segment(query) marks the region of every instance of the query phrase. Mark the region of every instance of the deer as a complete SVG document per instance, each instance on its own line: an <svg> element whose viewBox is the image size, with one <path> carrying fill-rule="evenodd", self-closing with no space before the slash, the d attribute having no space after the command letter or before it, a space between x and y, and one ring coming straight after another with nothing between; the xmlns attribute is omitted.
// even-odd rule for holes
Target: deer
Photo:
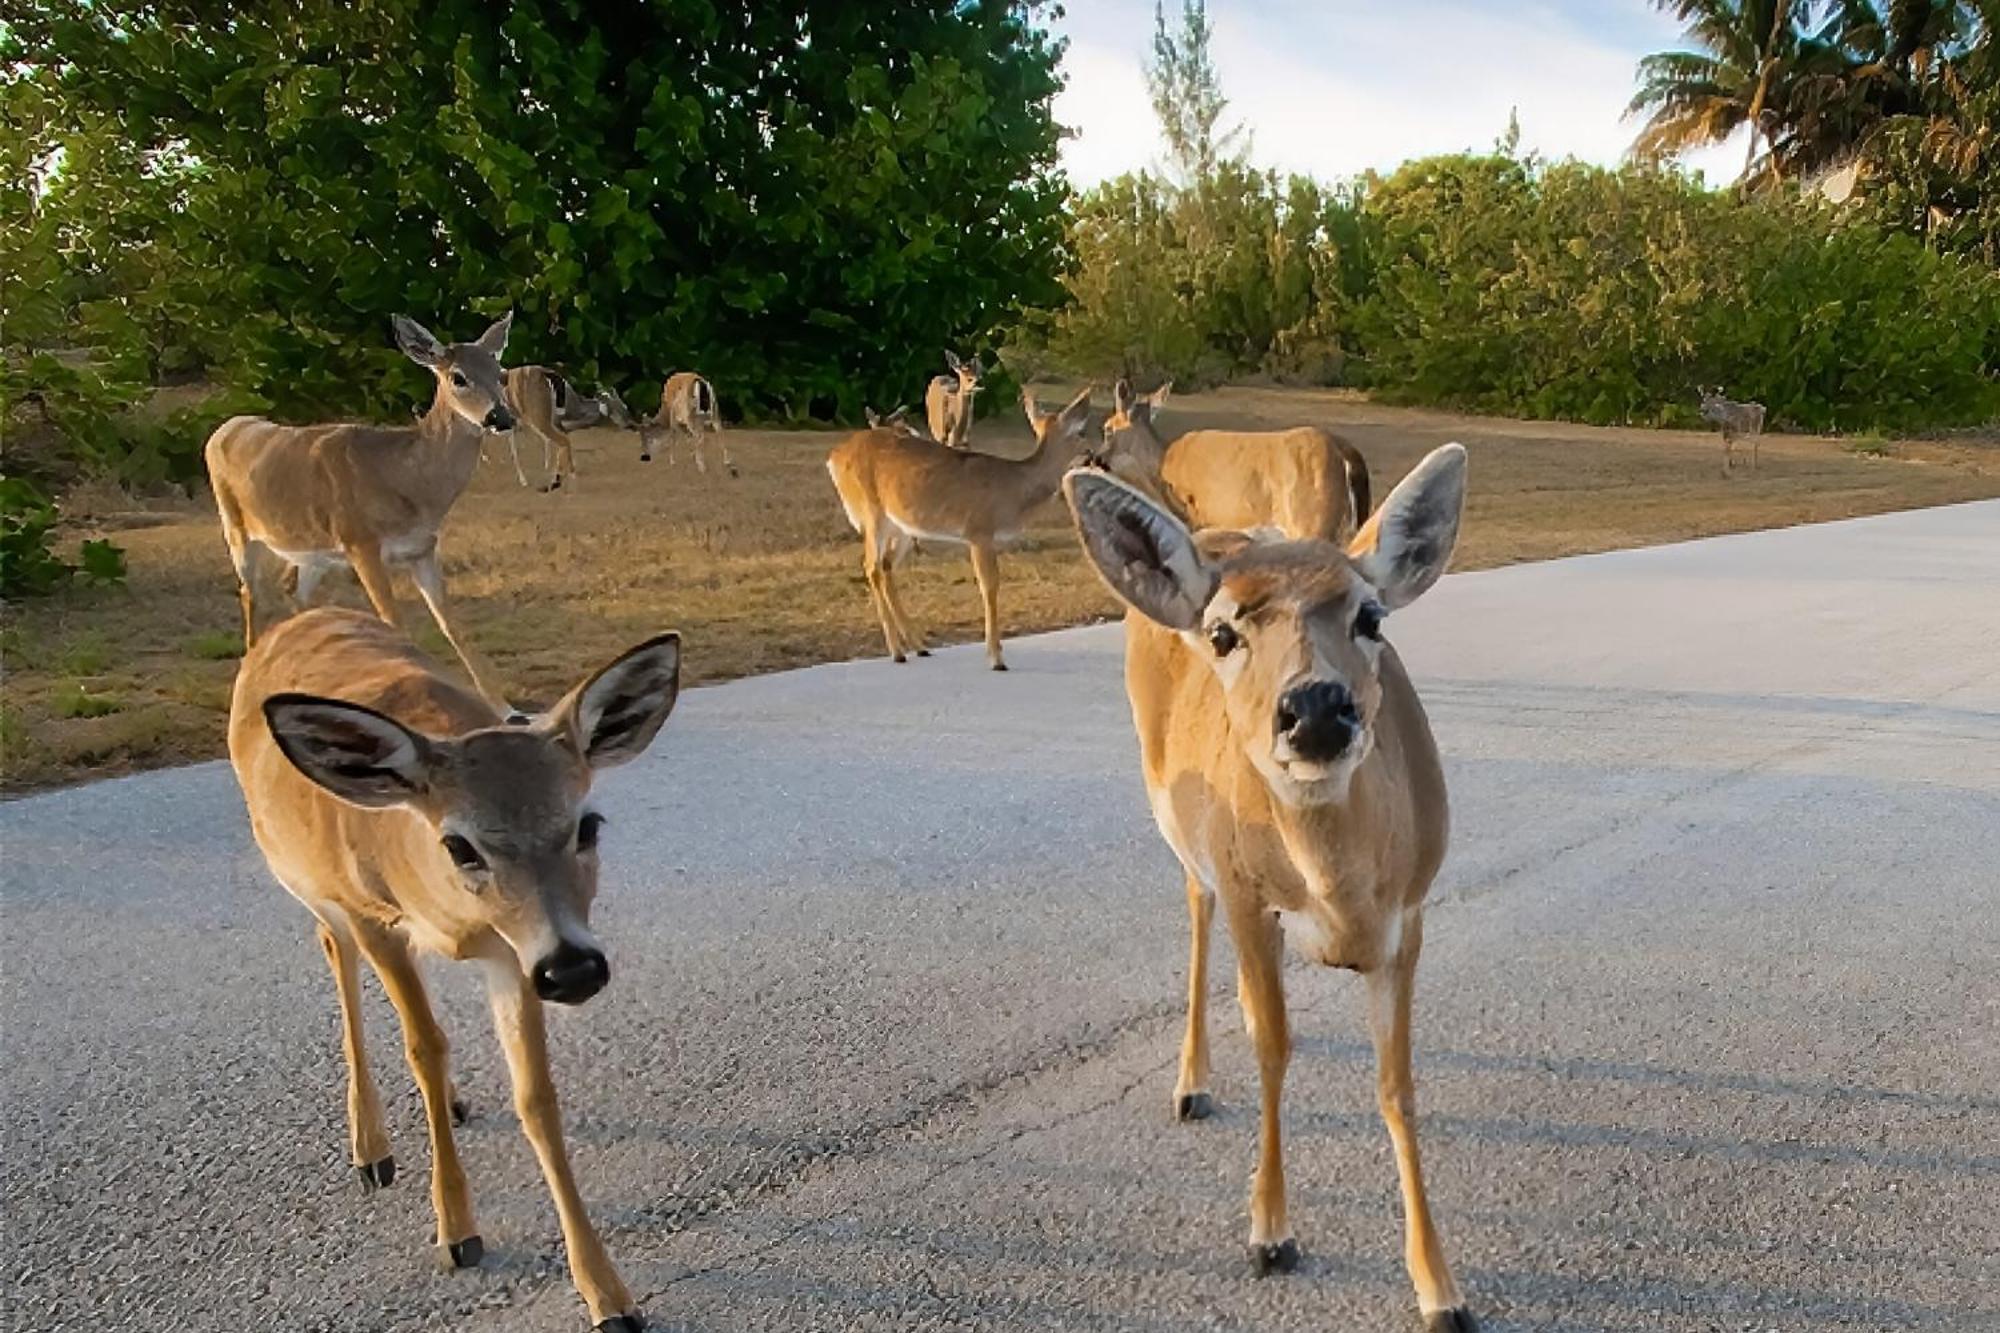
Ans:
<svg viewBox="0 0 2000 1333"><path fill-rule="evenodd" d="M1369 513L1372 500L1371 480L1366 460L1351 443L1337 434L1311 426L1260 432L1206 430L1187 432L1164 444L1154 424L1172 389L1171 380L1148 395L1136 395L1128 381L1121 378L1114 386L1113 410L1104 425L1101 461L1106 469L1165 504L1194 528L1249 529L1271 524L1292 537L1337 541L1352 534Z"/></svg>
<svg viewBox="0 0 2000 1333"><path fill-rule="evenodd" d="M883 429L892 430L914 439L928 440L932 438L922 429L907 419L908 405L901 405L884 417L871 408L864 407L864 416L870 429Z"/></svg>
<svg viewBox="0 0 2000 1333"><path fill-rule="evenodd" d="M1766 411L1763 404L1755 402L1736 402L1724 397L1720 386L1699 388L1699 414L1717 428L1724 446L1723 472L1726 477L1733 474L1733 453L1736 439L1740 436L1749 439L1751 470L1755 472L1758 466L1758 452Z"/></svg>
<svg viewBox="0 0 2000 1333"><path fill-rule="evenodd" d="M1056 494L1063 473L1080 450L1090 411L1090 385L1057 412L1041 412L1032 391L1023 391L1022 405L1037 439L1033 451L1020 461L955 449L893 429L877 428L852 434L830 453L827 466L849 522L861 537L864 575L892 661L904 664L907 652L929 656L928 644L905 610L894 577L896 566L919 540L955 543L967 547L982 600L987 661L993 671L1006 671L999 631L997 546L1019 535L1030 512Z"/></svg>
<svg viewBox="0 0 2000 1333"><path fill-rule="evenodd" d="M1274 531L1195 530L1145 492L1102 470L1072 470L1063 489L1090 563L1127 609L1125 674L1149 801L1161 834L1183 866L1191 926L1187 1019L1171 1107L1177 1121L1198 1121L1213 1114L1206 1015L1208 939L1218 901L1238 953L1237 991L1262 1082L1259 1148L1250 1197L1249 1262L1259 1276L1294 1269L1300 1254L1288 1217L1280 1127L1281 1090L1292 1047L1281 970L1285 939L1312 961L1359 972L1365 980L1380 1109L1396 1155L1405 1220L1405 1260L1430 1333L1461 1333L1478 1328L1452 1278L1428 1205L1417 1143L1410 1031L1413 985L1423 934L1423 901L1446 852L1449 812L1442 763L1422 705L1384 629L1386 619L1427 591L1443 573L1455 546L1464 499L1466 451L1456 442L1433 451L1391 493L1371 519L1346 544Z"/></svg>
<svg viewBox="0 0 2000 1333"><path fill-rule="evenodd" d="M665 431L667 461L671 466L673 441L683 434L688 438L698 472L707 472L703 446L706 435L713 434L721 448L723 462L731 477L740 476L722 429L716 397L710 381L693 372L677 372L664 381L660 406L654 418L640 427L642 462L651 462L650 429Z"/></svg>
<svg viewBox="0 0 2000 1333"><path fill-rule="evenodd" d="M928 423L932 438L960 451L968 448L968 437L973 415L973 398L980 391L983 372L979 357L975 355L969 362L963 362L949 349L945 354L950 374L933 377L927 385L925 399Z"/></svg>
<svg viewBox="0 0 2000 1333"><path fill-rule="evenodd" d="M395 628L356 610L316 607L278 625L245 655L232 694L227 746L256 840L275 879L310 912L335 985L342 1024L351 1159L367 1195L393 1183L397 1169L365 1050L359 964L366 959L395 1008L427 1118L437 1260L446 1271L477 1267L485 1255L452 1128L470 1113L449 1078L448 1041L431 1008L416 957L420 951L480 964L511 1079L515 1108L555 1202L573 1281L600 1333L638 1333L644 1324L586 1212L568 1157L548 1057L543 1005L582 1005L606 988L611 970L588 918L597 889L602 818L589 798L594 773L636 758L657 735L678 698L680 649L676 633L656 634L585 678L544 715L506 720L489 702L452 683Z"/></svg>
<svg viewBox="0 0 2000 1333"><path fill-rule="evenodd" d="M563 374L542 366L523 366L506 369L503 375L508 404L517 422L516 430L509 435L509 446L518 481L524 488L529 484L520 465L517 441L520 429L528 429L541 443L545 478L540 489L548 493L563 487L565 474L573 488L575 480L574 455L569 433L608 423L622 429L632 429L635 424L625 404L614 388L606 387L591 395L581 394Z"/></svg>
<svg viewBox="0 0 2000 1333"><path fill-rule="evenodd" d="M408 569L432 617L483 695L505 706L494 672L449 623L439 552L441 525L471 480L485 436L509 433L518 423L508 403L500 363L513 318L511 310L472 342L445 345L420 324L400 315L392 320L396 342L407 357L433 372L437 386L430 407L413 426L391 427L357 423L289 425L254 416L234 416L217 427L205 445L205 459L231 561L238 577L246 650L255 647L260 631L257 604L260 583L281 564L295 574L294 609L310 605L322 575L341 563L351 567L378 615L401 627L391 570Z"/></svg>

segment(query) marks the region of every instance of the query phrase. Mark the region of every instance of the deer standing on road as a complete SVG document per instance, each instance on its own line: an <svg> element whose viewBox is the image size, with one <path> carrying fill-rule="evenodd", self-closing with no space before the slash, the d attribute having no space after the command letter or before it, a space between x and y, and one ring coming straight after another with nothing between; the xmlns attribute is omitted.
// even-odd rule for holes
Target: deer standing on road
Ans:
<svg viewBox="0 0 2000 1333"><path fill-rule="evenodd" d="M358 960L367 958L396 1010L428 1120L438 1259L447 1269L477 1266L485 1253L451 1127L467 1114L449 1079L447 1040L432 1011L415 956L417 949L482 964L521 1123L554 1197L573 1280L599 1330L638 1333L641 1321L586 1212L569 1163L546 1048L542 1003L581 1004L607 985L610 967L587 921L597 887L600 818L587 798L594 772L638 756L662 726L678 695L679 643L672 633L643 642L578 685L546 714L509 726L488 703L454 685L393 628L358 612L324 607L288 620L259 641L242 662L231 704L228 749L258 843L279 883L312 913L335 982L342 1018L352 1159L367 1191L392 1183L396 1167L364 1047Z"/></svg>
<svg viewBox="0 0 2000 1333"><path fill-rule="evenodd" d="M541 442L545 480L541 489L549 492L563 487L565 475L573 487L575 479L574 455L569 433L608 423L622 429L632 429L635 423L617 390L607 387L585 396L561 373L539 366L521 366L503 372L507 401L516 419L516 431L509 433L509 446L518 480L523 487L529 485L520 464L517 439L521 429L527 429Z"/></svg>
<svg viewBox="0 0 2000 1333"><path fill-rule="evenodd" d="M928 656L927 645L904 609L894 577L895 567L918 540L951 542L967 546L982 599L988 661L993 670L1006 670L1001 648L997 604L998 568L996 546L1018 536L1030 512L1055 494L1063 473L1076 456L1088 421L1091 389L1087 387L1058 412L1039 412L1032 393L1023 392L1023 406L1036 436L1036 449L1021 461L954 449L889 428L852 434L830 454L827 465L849 521L862 538L864 573L891 657L901 664L909 651Z"/></svg>
<svg viewBox="0 0 2000 1333"><path fill-rule="evenodd" d="M706 437L712 434L720 446L724 465L732 477L739 475L720 422L718 405L712 385L704 378L692 372L677 372L665 380L659 409L650 424L641 427L641 462L652 460L648 428L664 430L666 437L665 455L671 466L673 444L677 436L687 436L698 471L706 472L704 445Z"/></svg>
<svg viewBox="0 0 2000 1333"><path fill-rule="evenodd" d="M1724 447L1724 476L1732 474L1735 442L1739 436L1749 439L1752 472L1757 471L1759 446L1763 429L1766 409L1761 403L1732 401L1723 396L1720 386L1700 389L1699 414L1718 428Z"/></svg>
<svg viewBox="0 0 2000 1333"><path fill-rule="evenodd" d="M517 422L507 403L499 359L511 328L512 312L492 324L475 342L444 345L414 320L394 317L395 338L405 354L434 373L437 387L431 406L415 426L398 428L354 423L294 426L248 415L222 422L206 443L205 458L227 545L239 582L246 650L257 643L259 586L283 564L296 571L295 605L309 606L320 578L335 565L350 565L379 616L400 627L391 570L409 569L432 616L483 694L498 705L503 698L491 668L453 629L447 618L438 543L443 522L471 479L485 433L509 433Z"/></svg>
<svg viewBox="0 0 2000 1333"><path fill-rule="evenodd" d="M1449 443L1424 459L1345 548L1322 539L1211 530L1196 534L1156 501L1104 471L1075 470L1064 484L1088 557L1128 609L1126 674L1147 791L1160 831L1184 867L1192 927L1188 1017L1173 1105L1178 1119L1201 1119L1211 1112L1206 1015L1208 937L1217 898L1237 949L1239 997L1262 1077L1260 1148L1250 1201L1249 1257L1259 1274L1295 1267L1299 1251L1288 1220L1280 1132L1281 1087L1292 1047L1280 968L1285 937L1310 959L1363 974L1378 1065L1378 1102L1396 1153L1406 1224L1406 1260L1428 1330L1460 1333L1477 1328L1453 1280L1430 1215L1418 1153L1410 1046L1412 990L1423 930L1422 902L1445 853L1449 825L1443 771L1425 713L1396 652L1383 638L1384 617L1415 600L1441 576L1455 545L1464 496L1465 451Z"/></svg>
<svg viewBox="0 0 2000 1333"><path fill-rule="evenodd" d="M1313 426L1261 432L1206 430L1184 433L1167 445L1157 432L1156 415L1171 391L1171 382L1142 397L1123 378L1114 386L1114 408L1104 427L1103 464L1109 471L1175 510L1192 528L1250 529L1270 524L1291 537L1337 541L1352 535L1370 511L1371 481L1365 458L1344 438Z"/></svg>
<svg viewBox="0 0 2000 1333"><path fill-rule="evenodd" d="M945 355L951 374L933 377L927 386L925 401L929 429L933 438L954 449L966 450L973 416L973 399L980 390L983 370L977 354L968 362L963 362L948 349Z"/></svg>

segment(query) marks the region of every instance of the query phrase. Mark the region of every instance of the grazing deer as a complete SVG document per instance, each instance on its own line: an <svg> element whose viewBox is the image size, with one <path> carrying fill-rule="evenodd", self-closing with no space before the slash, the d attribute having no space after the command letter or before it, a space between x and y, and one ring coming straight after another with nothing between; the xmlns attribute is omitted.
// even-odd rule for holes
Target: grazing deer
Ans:
<svg viewBox="0 0 2000 1333"><path fill-rule="evenodd" d="M652 456L648 429L662 429L666 435L665 454L671 466L674 439L682 434L688 437L698 471L705 473L704 439L712 433L721 447L723 462L732 478L739 475L721 425L716 397L712 385L704 378L692 372L677 372L665 380L659 409L651 422L640 427L642 462L650 462Z"/></svg>
<svg viewBox="0 0 2000 1333"><path fill-rule="evenodd" d="M864 407L864 415L870 429L881 429L892 430L915 439L931 439L922 429L907 420L908 406L904 405L897 408L886 417L880 416L871 408Z"/></svg>
<svg viewBox="0 0 2000 1333"><path fill-rule="evenodd" d="M1280 970L1285 936L1313 960L1364 974L1378 1067L1378 1101L1396 1153L1406 1222L1406 1260L1429 1330L1456 1333L1476 1329L1450 1273L1430 1215L1418 1154L1410 1048L1411 991L1422 938L1424 897L1445 853L1448 821L1444 773L1424 712L1396 651L1382 639L1383 617L1415 600L1441 576L1455 545L1464 496L1465 451L1449 443L1424 459L1345 548L1323 540L1209 530L1197 535L1145 494L1102 471L1074 470L1064 484L1087 553L1111 589L1128 605L1126 676L1150 802L1161 832L1185 869L1192 928L1188 1018L1173 1105L1177 1119L1202 1119L1212 1112L1205 1006L1209 928L1218 896L1238 954L1238 996L1255 1049L1262 1083L1260 1147L1250 1200L1249 1256L1258 1274L1295 1267L1299 1251L1288 1221L1280 1133L1280 1100L1291 1044Z"/></svg>
<svg viewBox="0 0 2000 1333"><path fill-rule="evenodd" d="M343 1015L351 1155L366 1191L392 1183L396 1167L365 1052L358 960L367 959L396 1009L428 1120L438 1259L447 1268L476 1267L485 1253L451 1127L466 1116L449 1080L447 1040L431 1009L415 955L421 950L482 964L521 1123L554 1198L573 1279L598 1329L637 1333L643 1323L587 1215L568 1160L546 1046L542 1003L582 1004L608 984L609 964L587 921L597 887L600 817L587 799L593 773L638 756L666 721L678 692L679 637L666 633L639 645L583 681L547 713L509 726L489 704L454 685L392 627L358 612L323 607L290 619L259 641L243 660L232 698L228 748L256 837L274 877L315 916Z"/></svg>
<svg viewBox="0 0 2000 1333"><path fill-rule="evenodd" d="M896 430L876 429L852 434L829 454L828 468L848 519L862 539L864 573L892 660L902 664L907 650L927 656L928 646L903 607L894 577L895 566L918 540L958 543L967 546L982 599L987 657L992 670L1004 671L997 612L998 568L996 546L1017 536L1031 511L1056 493L1062 475L1077 454L1089 417L1091 388L1087 386L1059 412L1040 413L1032 393L1023 391L1023 406L1036 436L1036 448L1021 461L953 449Z"/></svg>
<svg viewBox="0 0 2000 1333"><path fill-rule="evenodd" d="M973 399L981 388L983 370L977 354L969 362L963 362L948 349L945 354L951 374L933 377L926 389L926 408L929 428L933 438L954 449L966 450L973 416Z"/></svg>
<svg viewBox="0 0 2000 1333"><path fill-rule="evenodd" d="M562 488L566 474L573 486L575 478L574 455L569 433L608 423L626 430L635 426L626 405L614 389L606 387L591 395L584 395L561 373L537 365L506 369L503 377L508 403L516 419L516 430L509 435L509 447L520 485L527 486L518 455L517 436L523 427L540 439L546 480L540 488L546 492Z"/></svg>
<svg viewBox="0 0 2000 1333"><path fill-rule="evenodd" d="M1194 528L1248 529L1272 525L1289 536L1337 541L1351 535L1367 516L1371 505L1371 481L1365 458L1344 438L1313 426L1265 432L1193 431L1164 444L1156 428L1156 415L1171 391L1171 381L1145 397L1137 395L1123 378L1114 385L1114 408L1104 427L1103 466L1174 510Z"/></svg>
<svg viewBox="0 0 2000 1333"><path fill-rule="evenodd" d="M498 704L503 699L491 669L454 630L447 619L438 541L443 522L471 479L485 433L510 433L517 421L507 402L499 359L511 328L512 312L492 324L475 342L443 345L424 327L399 315L393 321L397 342L407 356L434 372L437 387L430 407L414 426L398 428L356 423L293 426L251 416L236 416L219 425L205 445L206 462L226 541L239 582L246 649L255 645L259 632L256 603L260 583L278 562L296 571L295 604L308 606L321 576L336 564L350 565L379 616L401 626L390 570L409 569L432 616L484 696Z"/></svg>
<svg viewBox="0 0 2000 1333"><path fill-rule="evenodd" d="M1738 436L1749 439L1752 472L1757 471L1759 447L1766 409L1761 403L1732 401L1723 396L1720 386L1700 389L1700 415L1717 427L1724 445L1724 474L1729 476L1733 470L1733 449Z"/></svg>

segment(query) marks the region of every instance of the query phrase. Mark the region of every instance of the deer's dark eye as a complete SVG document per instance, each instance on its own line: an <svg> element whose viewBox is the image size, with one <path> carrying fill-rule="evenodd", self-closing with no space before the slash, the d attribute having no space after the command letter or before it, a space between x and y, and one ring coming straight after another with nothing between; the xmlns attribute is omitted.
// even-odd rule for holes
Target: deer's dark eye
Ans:
<svg viewBox="0 0 2000 1333"><path fill-rule="evenodd" d="M461 389L468 387L468 381L462 372L457 371L453 371L451 378L454 386Z"/></svg>
<svg viewBox="0 0 2000 1333"><path fill-rule="evenodd" d="M1366 603L1357 611L1353 628L1356 637L1380 642L1383 611L1381 607L1373 603Z"/></svg>
<svg viewBox="0 0 2000 1333"><path fill-rule="evenodd" d="M480 854L466 838L456 833L447 833L441 840L443 846L454 863L460 870L470 872L480 871L486 868L486 863Z"/></svg>
<svg viewBox="0 0 2000 1333"><path fill-rule="evenodd" d="M1241 637L1233 626L1227 622L1217 622L1208 631L1209 642L1218 657L1226 657L1241 645Z"/></svg>
<svg viewBox="0 0 2000 1333"><path fill-rule="evenodd" d="M604 817L593 812L584 815L579 822L577 833L577 847L580 852L594 851L597 846L601 830L605 822Z"/></svg>

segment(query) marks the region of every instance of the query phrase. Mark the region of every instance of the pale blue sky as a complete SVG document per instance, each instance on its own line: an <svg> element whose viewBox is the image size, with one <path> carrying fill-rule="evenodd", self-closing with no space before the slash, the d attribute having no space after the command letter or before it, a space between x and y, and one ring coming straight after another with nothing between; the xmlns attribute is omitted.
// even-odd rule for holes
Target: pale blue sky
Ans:
<svg viewBox="0 0 2000 1333"><path fill-rule="evenodd" d="M1393 166L1414 155L1490 147L1505 129L1510 108L1518 108L1524 148L1608 164L1619 160L1638 128L1621 118L1641 55L1679 46L1679 27L1646 0L1331 0L1209 0L1214 58L1234 116L1252 128L1255 163L1330 179ZM1079 132L1064 148L1064 163L1078 186L1157 163L1161 146L1140 73L1152 34L1153 0L1067 0L1067 15L1054 27L1071 40L1065 63L1070 85L1057 101L1057 119ZM1690 157L1715 184L1732 178L1742 162L1743 146L1737 143Z"/></svg>

